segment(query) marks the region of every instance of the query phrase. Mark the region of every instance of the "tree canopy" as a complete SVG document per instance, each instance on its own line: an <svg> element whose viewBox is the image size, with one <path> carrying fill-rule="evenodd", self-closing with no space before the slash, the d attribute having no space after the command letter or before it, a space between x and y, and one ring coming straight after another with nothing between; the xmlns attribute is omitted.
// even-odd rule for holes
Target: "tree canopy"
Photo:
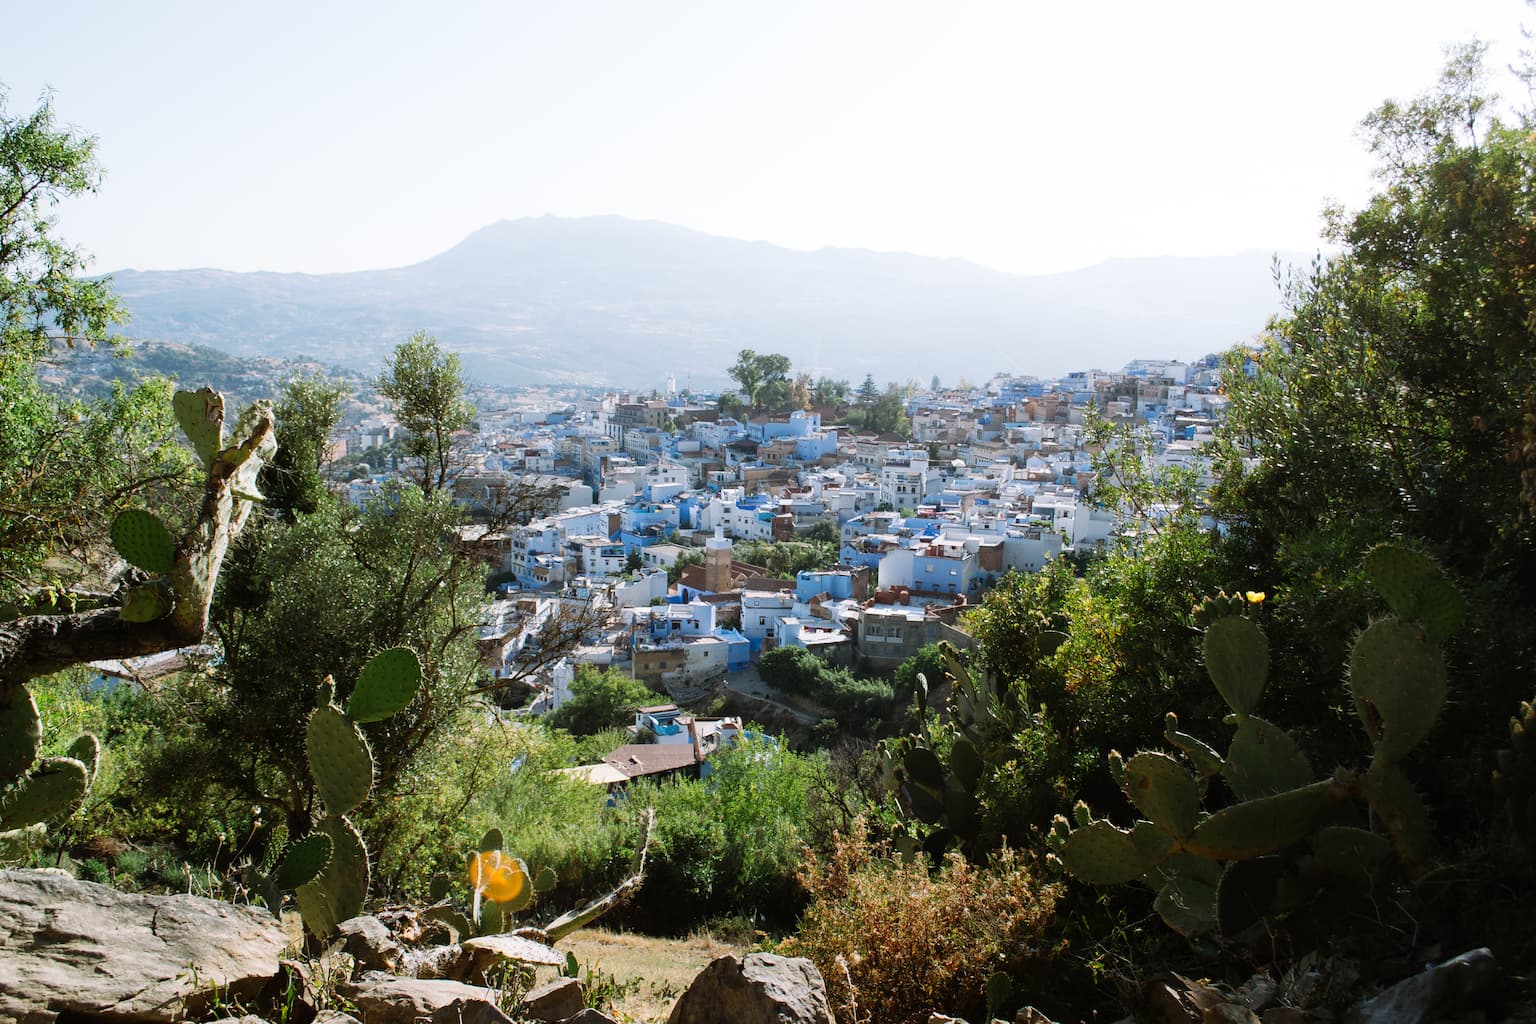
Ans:
<svg viewBox="0 0 1536 1024"><path fill-rule="evenodd" d="M739 351L737 363L728 369L728 375L739 385L749 412L764 407L776 407L788 398L789 376L792 364L788 356L774 353L758 354L750 348Z"/></svg>
<svg viewBox="0 0 1536 1024"><path fill-rule="evenodd" d="M377 383L380 393L391 401L400 424L410 435L406 441L407 451L419 466L419 484L428 494L444 486L454 466L453 434L468 427L473 420L474 408L465 398L467 387L458 355L442 350L436 339L424 331L399 344L386 363L386 371Z"/></svg>

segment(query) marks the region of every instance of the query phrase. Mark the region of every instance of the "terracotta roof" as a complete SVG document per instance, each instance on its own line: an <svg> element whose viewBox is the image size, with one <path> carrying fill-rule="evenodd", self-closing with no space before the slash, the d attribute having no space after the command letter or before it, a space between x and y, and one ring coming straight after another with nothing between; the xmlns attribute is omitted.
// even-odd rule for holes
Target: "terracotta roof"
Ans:
<svg viewBox="0 0 1536 1024"><path fill-rule="evenodd" d="M691 767L696 764L693 745L682 743L660 744L628 744L620 746L603 758L604 762L625 773L628 778L671 772Z"/></svg>

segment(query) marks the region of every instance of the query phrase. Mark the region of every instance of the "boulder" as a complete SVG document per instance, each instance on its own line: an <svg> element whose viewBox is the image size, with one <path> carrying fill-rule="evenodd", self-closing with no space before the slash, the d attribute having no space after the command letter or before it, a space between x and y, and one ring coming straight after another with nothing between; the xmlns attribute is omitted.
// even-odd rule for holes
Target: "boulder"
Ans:
<svg viewBox="0 0 1536 1024"><path fill-rule="evenodd" d="M366 974L359 982L346 987L342 994L355 1005L359 1016L369 1024L414 1024L418 1017L431 1017L439 1010L459 1000L466 1002L482 1001L494 1003L497 995L492 990L448 980L432 980L397 977L376 973Z"/></svg>
<svg viewBox="0 0 1536 1024"><path fill-rule="evenodd" d="M349 1014L342 1011L331 1009L326 1009L318 1012L312 1024L361 1024L356 1018Z"/></svg>
<svg viewBox="0 0 1536 1024"><path fill-rule="evenodd" d="M823 978L810 960L752 953L743 959L731 954L715 959L696 977L671 1011L668 1024L834 1024Z"/></svg>
<svg viewBox="0 0 1536 1024"><path fill-rule="evenodd" d="M586 1008L560 1022L562 1024L619 1024L613 1018L593 1008Z"/></svg>
<svg viewBox="0 0 1536 1024"><path fill-rule="evenodd" d="M232 999L250 996L275 974L287 939L277 919L267 911L186 895L156 896L119 892L109 887L43 871L0 871L0 1002L0 1019L30 1024L50 1024L62 1013L138 1022L170 1022L202 1013L215 989Z"/></svg>
<svg viewBox="0 0 1536 1024"><path fill-rule="evenodd" d="M455 1000L454 1002L435 1011L431 1018L431 1024L514 1024L513 1020L490 1002L483 1000Z"/></svg>
<svg viewBox="0 0 1536 1024"><path fill-rule="evenodd" d="M526 994L519 1009L520 1016L552 1024L578 1013L585 1008L585 1000L580 982L576 978L562 977L535 987Z"/></svg>
<svg viewBox="0 0 1536 1024"><path fill-rule="evenodd" d="M1505 979L1500 966L1489 949L1480 947L1405 979L1359 1005L1351 1016L1351 1024L1419 1024L1481 1008L1505 990Z"/></svg>
<svg viewBox="0 0 1536 1024"><path fill-rule="evenodd" d="M362 970L396 972L400 969L404 951L378 917L364 915L341 922L336 928L336 936L342 943L342 950L353 957L358 967Z"/></svg>

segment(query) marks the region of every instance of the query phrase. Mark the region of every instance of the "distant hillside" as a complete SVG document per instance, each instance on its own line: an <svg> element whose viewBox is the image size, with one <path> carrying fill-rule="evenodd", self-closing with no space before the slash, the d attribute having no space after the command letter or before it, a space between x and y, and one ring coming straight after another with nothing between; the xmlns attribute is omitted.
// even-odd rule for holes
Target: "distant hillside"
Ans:
<svg viewBox="0 0 1536 1024"><path fill-rule="evenodd" d="M616 217L542 218L495 223L425 262L399 269L324 275L187 271L119 271L110 276L133 315L132 336L200 343L235 355L320 359L374 372L395 342L422 328L462 355L471 373L488 383L606 383L649 388L670 374L699 386L721 383L739 348L786 353L799 367L857 380L872 371L878 380L985 378L998 370L1046 375L1087 367L1116 368L1133 358L1193 358L1253 336L1278 305L1267 252L1219 258L1117 260L1079 271L1041 276L1011 275L962 261L846 249L805 252Z"/></svg>
<svg viewBox="0 0 1536 1024"><path fill-rule="evenodd" d="M209 386L225 394L230 406L237 409L255 399L277 397L286 381L296 374L320 374L344 380L355 388L365 385L365 379L355 372L309 360L233 356L204 345L169 342L148 341L136 343L128 355L121 355L104 346L95 348L81 347L59 351L40 372L43 378L54 390L86 398L100 398L109 394L114 383L132 384L152 376L169 376L185 387Z"/></svg>

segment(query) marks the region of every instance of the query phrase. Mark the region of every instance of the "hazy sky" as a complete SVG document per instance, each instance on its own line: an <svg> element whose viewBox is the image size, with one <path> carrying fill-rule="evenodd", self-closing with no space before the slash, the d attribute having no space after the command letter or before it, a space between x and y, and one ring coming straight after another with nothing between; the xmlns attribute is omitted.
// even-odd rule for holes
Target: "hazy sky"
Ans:
<svg viewBox="0 0 1536 1024"><path fill-rule="evenodd" d="M803 248L838 245L961 257L1008 270L1042 273L1124 256L1316 248L1319 210L1326 196L1357 203L1368 191L1370 166L1354 127L1381 99L1416 95L1436 79L1444 44L1477 36L1493 45L1491 65L1501 72L1521 47L1520 24L1536 18L1519 0L1341 0L1048 3L774 1L461 3L456 2L26 3L5 13L0 68L11 115L28 111L49 87L60 119L96 136L107 175L100 193L60 210L61 233L95 255L94 269L211 267L322 272L413 264L501 217L614 213Z"/></svg>

